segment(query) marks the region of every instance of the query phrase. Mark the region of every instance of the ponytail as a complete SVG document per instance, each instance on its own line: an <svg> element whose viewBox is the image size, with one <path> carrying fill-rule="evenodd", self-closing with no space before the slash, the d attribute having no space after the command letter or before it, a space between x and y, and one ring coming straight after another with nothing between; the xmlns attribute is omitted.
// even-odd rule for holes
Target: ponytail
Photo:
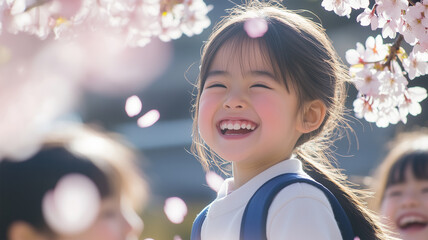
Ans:
<svg viewBox="0 0 428 240"><path fill-rule="evenodd" d="M329 158L325 155L321 158L326 160L315 159L313 156L308 156L307 152L303 153L298 151L297 154L299 159L302 161L305 172L315 180L323 185L330 190L340 203L347 215L351 223L354 233L362 240L381 240L385 239L385 234L379 226L379 223L374 221L377 217L363 205L360 198L367 195L364 191L351 188L350 183L346 179L344 175L328 161L325 161Z"/></svg>

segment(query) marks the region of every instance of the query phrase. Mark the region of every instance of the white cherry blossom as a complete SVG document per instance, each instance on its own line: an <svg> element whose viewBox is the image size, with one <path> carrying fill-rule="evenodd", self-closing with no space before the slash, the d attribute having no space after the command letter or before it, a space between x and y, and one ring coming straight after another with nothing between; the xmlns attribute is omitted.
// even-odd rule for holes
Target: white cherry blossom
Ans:
<svg viewBox="0 0 428 240"><path fill-rule="evenodd" d="M419 103L427 97L427 90L421 87L413 87L408 89L401 99L401 103L399 104L399 108L401 119L405 124L407 121L407 116L409 113L414 116L420 114L422 110L420 105Z"/></svg>
<svg viewBox="0 0 428 240"><path fill-rule="evenodd" d="M349 72L352 81L359 92L354 104L355 115L360 118L364 118L370 122L376 122L377 127L386 127L390 124L395 124L401 121L406 124L408 114L417 115L421 111L419 102L426 98L426 88L407 88L408 80L428 74L428 0L412 3L406 0L376 0L372 7L364 6L364 11L355 19L363 26L371 25L372 30L382 28L382 36L368 37L364 46L359 42L356 49L351 49L346 52L346 59L350 66ZM348 1L323 1L323 6L329 11L334 10L339 16L349 15L350 6ZM401 45L404 41L414 47L408 57ZM382 38L395 38L394 44L384 44Z"/></svg>
<svg viewBox="0 0 428 240"><path fill-rule="evenodd" d="M394 107L390 108L386 108L381 111L378 112L378 117L376 123L377 126L383 128L388 127L390 123L391 124L397 124L400 120L400 115L398 109Z"/></svg>
<svg viewBox="0 0 428 240"><path fill-rule="evenodd" d="M400 24L401 20L400 22L401 19L397 19L399 20L386 20L384 24L381 25L383 25L382 30L382 37L385 38L389 37L390 38L394 39L396 36L399 29Z"/></svg>
<svg viewBox="0 0 428 240"><path fill-rule="evenodd" d="M364 118L366 121L371 122L375 122L378 118L378 113L377 109L372 100L372 99L365 97L358 97L358 98L354 100L353 104L355 113L358 118Z"/></svg>
<svg viewBox="0 0 428 240"><path fill-rule="evenodd" d="M357 48L355 49L350 49L347 51L345 56L348 63L352 65L360 64L364 64L365 60L364 62L365 47L362 44L358 42L356 45Z"/></svg>
<svg viewBox="0 0 428 240"><path fill-rule="evenodd" d="M382 82L379 88L380 94L383 94L391 96L398 96L404 93L404 89L405 90L408 83L407 79L403 76L401 72L395 73L388 71L383 71L384 75L382 79L380 79Z"/></svg>
<svg viewBox="0 0 428 240"><path fill-rule="evenodd" d="M376 16L375 8L371 9L367 8L362 13L357 16L357 22L361 22L359 23L363 26L367 26L370 25L372 30L374 30L378 28L379 24L379 20L377 14Z"/></svg>
<svg viewBox="0 0 428 240"><path fill-rule="evenodd" d="M363 8L367 8L369 4L369 0L322 0L324 1L320 4L328 11L334 11L337 15L342 16L349 16L352 10L352 8L357 9Z"/></svg>
<svg viewBox="0 0 428 240"><path fill-rule="evenodd" d="M4 4L0 4L0 34L3 27L13 34L24 32L35 35L42 39L46 38L52 33L58 38L77 37L82 31L106 31L123 36L125 43L133 47L143 47L154 37L158 37L164 41L180 38L183 33L190 37L201 32L211 24L207 14L212 8L211 4L207 6L203 0L185 1L137 0L105 0L101 1L91 0L62 0L36 1L27 6L28 1L22 0L9 0Z"/></svg>
<svg viewBox="0 0 428 240"><path fill-rule="evenodd" d="M384 17L388 20L394 20L394 21L400 18L402 13L403 10L404 12L407 8L409 4L407 0L377 0L376 3L378 5L377 8L378 13Z"/></svg>
<svg viewBox="0 0 428 240"><path fill-rule="evenodd" d="M380 83L377 79L381 77L380 75L384 73L383 72L379 72L372 68L366 68L356 73L356 77L353 80L354 83L356 87L360 92L361 94L371 96L377 96L379 92Z"/></svg>
<svg viewBox="0 0 428 240"><path fill-rule="evenodd" d="M427 74L428 74L428 55L419 53L415 54L412 52L409 57L403 60L403 65L404 69L408 72L408 75L410 79L415 79L413 78L421 76Z"/></svg>
<svg viewBox="0 0 428 240"><path fill-rule="evenodd" d="M383 40L381 36L377 34L376 38L375 38L371 36L367 39L365 43L366 51L364 57L364 59L368 62L380 61L384 59L388 54L388 46L383 44Z"/></svg>

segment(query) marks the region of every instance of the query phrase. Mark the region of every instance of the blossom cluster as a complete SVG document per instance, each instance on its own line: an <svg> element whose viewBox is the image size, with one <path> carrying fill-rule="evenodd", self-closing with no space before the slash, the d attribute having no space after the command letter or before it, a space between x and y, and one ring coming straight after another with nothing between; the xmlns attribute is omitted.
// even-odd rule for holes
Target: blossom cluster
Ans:
<svg viewBox="0 0 428 240"><path fill-rule="evenodd" d="M378 127L386 127L390 124L395 124L401 121L406 124L408 114L417 115L421 112L420 102L427 97L426 89L419 87L407 88L408 81L428 73L428 0L417 2L405 0L376 0L371 9L369 0L341 0L337 1L329 0L323 0L322 5L327 11L332 11L341 16L349 16L352 10L364 8L363 12L358 15L356 20L363 26L371 25L371 30L382 29L382 36L370 37L366 40L365 46L358 42L356 49L347 50L346 59L351 66L350 71L352 81L359 92L357 98L354 102L354 110L357 117L364 118L370 122L376 122ZM400 46L403 40L413 47L409 55ZM396 39L394 44L383 44L383 38L389 38Z"/></svg>
<svg viewBox="0 0 428 240"><path fill-rule="evenodd" d="M389 59L391 49L396 48L390 44L384 44L382 38L379 34L376 38L370 37L366 40L365 47L362 43L357 43L357 48L346 51L346 59L350 66L351 79L359 92L357 98L353 103L356 116L365 119L370 122L376 122L377 127L386 127L390 124L395 124L401 121L406 123L408 113L415 116L421 112L421 107L419 103L427 97L426 89L419 87L407 87L408 83L406 76L401 67L402 65L407 72L407 76L411 79L417 76L428 73L428 69L427 56L420 53L412 53L407 57L403 48L395 49L397 58Z"/></svg>
<svg viewBox="0 0 428 240"><path fill-rule="evenodd" d="M184 34L190 37L201 32L211 24L207 14L213 6L207 6L203 0L170 0L166 1L158 0L37 0L30 1L24 0L0 0L0 31L6 30L12 33L24 32L35 35L43 40L53 33L55 38L64 37L74 37L83 31L106 31L121 35L128 46L145 46L152 37L158 37L163 41L168 41L179 38Z"/></svg>

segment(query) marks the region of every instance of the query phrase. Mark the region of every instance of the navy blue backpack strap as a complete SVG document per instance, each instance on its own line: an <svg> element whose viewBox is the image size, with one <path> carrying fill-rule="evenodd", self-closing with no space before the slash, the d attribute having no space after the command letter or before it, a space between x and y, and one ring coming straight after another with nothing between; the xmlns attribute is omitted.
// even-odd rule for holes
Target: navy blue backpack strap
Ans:
<svg viewBox="0 0 428 240"><path fill-rule="evenodd" d="M299 182L307 183L312 185L323 191L331 204L336 221L338 224L343 240L353 240L355 237L349 220L345 212L338 201L328 189L314 180L300 174L288 173L274 177L259 188L249 201L245 209L241 224L240 237L241 240L260 240L267 239L266 234L266 226L268 210L274 198L282 189L291 184Z"/></svg>
<svg viewBox="0 0 428 240"><path fill-rule="evenodd" d="M195 219L192 227L191 236L191 240L201 240L201 231L202 225L206 217L206 215L210 206L211 205L208 205L199 213Z"/></svg>

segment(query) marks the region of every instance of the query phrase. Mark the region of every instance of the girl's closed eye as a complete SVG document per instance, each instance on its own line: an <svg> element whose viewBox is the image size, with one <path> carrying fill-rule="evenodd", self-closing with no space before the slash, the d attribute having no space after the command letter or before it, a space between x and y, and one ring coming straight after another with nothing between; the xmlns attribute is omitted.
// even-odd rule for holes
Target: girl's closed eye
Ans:
<svg viewBox="0 0 428 240"><path fill-rule="evenodd" d="M103 210L100 214L100 217L105 219L110 218L114 218L119 214L118 210L114 209L107 209Z"/></svg>
<svg viewBox="0 0 428 240"><path fill-rule="evenodd" d="M255 84L254 83L251 87L251 88L260 87L261 88L272 89L272 88L265 84L259 83Z"/></svg>
<svg viewBox="0 0 428 240"><path fill-rule="evenodd" d="M221 83L211 83L213 84L208 84L206 87L206 89L213 88L218 88L216 87L221 88L226 88L226 85L225 85Z"/></svg>
<svg viewBox="0 0 428 240"><path fill-rule="evenodd" d="M386 195L386 196L391 197L398 197L402 195L402 190L398 188L394 187L392 188L387 190Z"/></svg>

